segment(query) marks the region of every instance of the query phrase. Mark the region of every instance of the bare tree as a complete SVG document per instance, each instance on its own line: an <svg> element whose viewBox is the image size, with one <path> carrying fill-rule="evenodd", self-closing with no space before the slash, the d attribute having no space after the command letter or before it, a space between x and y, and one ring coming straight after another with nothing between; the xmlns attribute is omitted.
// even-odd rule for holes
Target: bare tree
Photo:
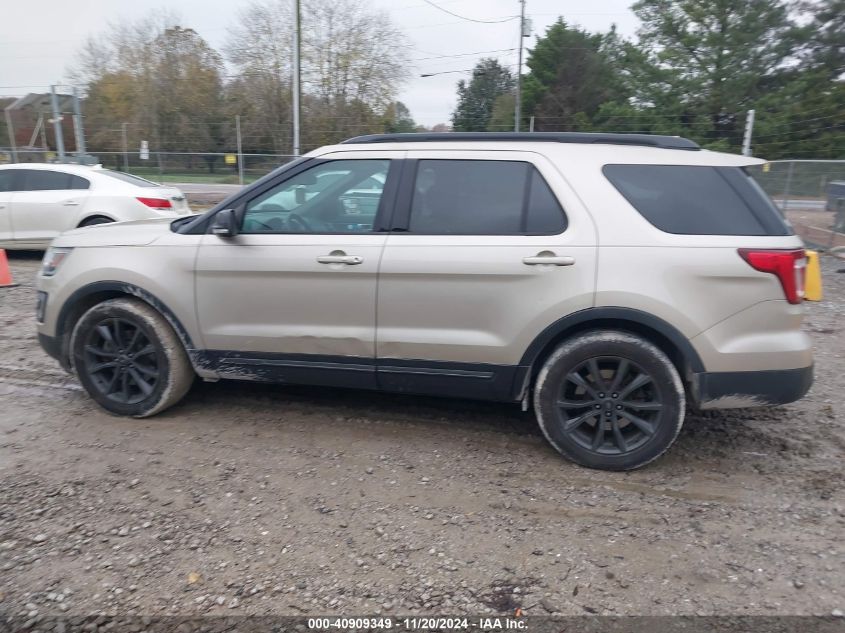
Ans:
<svg viewBox="0 0 845 633"><path fill-rule="evenodd" d="M302 26L303 141L306 146L332 142L344 136L378 129L380 113L394 101L397 90L407 73L406 39L385 12L372 9L361 0L311 0L303 5ZM289 148L291 56L293 27L292 3L288 0L257 0L241 11L228 40L228 59L238 69L237 93L230 93L240 112L250 112L245 128L247 139L271 138L275 150L283 139Z"/></svg>
<svg viewBox="0 0 845 633"><path fill-rule="evenodd" d="M407 43L403 34L391 21L387 12L368 8L363 0L319 0L307 3L303 18L303 43L304 75L309 91L326 103L358 101L375 108L383 108L393 101L399 84L406 76L408 63L406 55Z"/></svg>
<svg viewBox="0 0 845 633"><path fill-rule="evenodd" d="M137 21L112 24L101 34L89 38L81 51L73 74L75 81L85 85L87 94L86 111L90 144L94 150L116 150L121 148L121 133L125 124L130 142L134 148L142 138L150 140L156 150L212 151L219 149L223 141L220 123L223 87L222 58L192 29L179 27L173 14L150 16Z"/></svg>
<svg viewBox="0 0 845 633"><path fill-rule="evenodd" d="M227 43L227 57L238 72L228 86L229 108L242 116L242 130L246 148L286 153L291 148L291 76L293 15L291 1L255 2L240 11L236 23L230 27Z"/></svg>

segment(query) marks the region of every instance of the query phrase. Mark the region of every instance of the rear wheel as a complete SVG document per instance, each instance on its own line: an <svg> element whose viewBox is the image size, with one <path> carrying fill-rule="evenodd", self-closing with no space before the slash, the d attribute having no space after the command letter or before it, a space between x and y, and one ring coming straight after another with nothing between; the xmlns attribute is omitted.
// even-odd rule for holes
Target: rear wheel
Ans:
<svg viewBox="0 0 845 633"><path fill-rule="evenodd" d="M666 451L675 440L683 424L685 409L684 389L677 370L665 354L649 341L629 333L614 331L596 331L579 335L565 342L553 352L540 371L535 385L534 398L535 413L542 431L551 444L565 457L583 466L609 470L628 470L648 464Z"/></svg>
<svg viewBox="0 0 845 633"><path fill-rule="evenodd" d="M194 372L183 346L167 321L149 305L137 299L112 299L94 306L83 315L74 328L71 341L74 367L81 383L96 402L111 413L124 416L147 417L164 410L179 401L188 392L194 377Z"/></svg>
<svg viewBox="0 0 845 633"><path fill-rule="evenodd" d="M97 225L107 223L111 223L114 221L109 218L104 216L94 216L85 219L84 221L79 224L79 227L85 227Z"/></svg>

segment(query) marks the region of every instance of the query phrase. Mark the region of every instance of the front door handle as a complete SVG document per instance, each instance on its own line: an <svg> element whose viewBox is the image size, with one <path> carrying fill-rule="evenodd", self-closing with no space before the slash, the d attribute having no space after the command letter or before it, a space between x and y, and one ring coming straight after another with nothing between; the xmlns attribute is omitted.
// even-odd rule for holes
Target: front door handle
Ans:
<svg viewBox="0 0 845 633"><path fill-rule="evenodd" d="M539 254L531 257L524 257L522 261L527 265L544 265L567 266L575 265L575 258L570 256L557 256L553 254Z"/></svg>
<svg viewBox="0 0 845 633"><path fill-rule="evenodd" d="M79 206L80 202L73 200L69 200L64 202L64 206Z"/></svg>
<svg viewBox="0 0 845 633"><path fill-rule="evenodd" d="M325 264L337 264L358 265L363 262L363 258L359 256L350 256L343 254L329 254L331 255L319 256L316 258L318 263Z"/></svg>

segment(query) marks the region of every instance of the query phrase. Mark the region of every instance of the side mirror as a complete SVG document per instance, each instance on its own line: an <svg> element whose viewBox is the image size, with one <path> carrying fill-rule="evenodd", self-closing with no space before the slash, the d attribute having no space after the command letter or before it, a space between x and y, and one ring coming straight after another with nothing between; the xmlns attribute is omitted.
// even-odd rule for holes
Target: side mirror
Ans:
<svg viewBox="0 0 845 633"><path fill-rule="evenodd" d="M306 200L306 188L303 184L295 187L294 192L295 197L295 201L297 205L302 205Z"/></svg>
<svg viewBox="0 0 845 633"><path fill-rule="evenodd" d="M216 214L211 226L211 232L220 237L233 237L238 234L237 217L234 209L224 209Z"/></svg>

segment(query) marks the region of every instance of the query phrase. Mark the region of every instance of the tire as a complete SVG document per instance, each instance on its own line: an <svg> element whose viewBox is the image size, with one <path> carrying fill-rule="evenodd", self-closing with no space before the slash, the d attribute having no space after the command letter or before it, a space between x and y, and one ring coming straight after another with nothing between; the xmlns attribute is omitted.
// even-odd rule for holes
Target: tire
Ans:
<svg viewBox="0 0 845 633"><path fill-rule="evenodd" d="M666 355L652 343L636 335L619 331L593 331L578 335L560 345L545 362L535 382L534 395L535 414L542 432L554 448L566 458L585 467L618 471L639 468L658 458L673 444L682 427L685 413L685 393L678 371Z"/></svg>
<svg viewBox="0 0 845 633"><path fill-rule="evenodd" d="M102 224L115 222L108 217L102 216L93 216L88 218L79 224L78 228L87 227Z"/></svg>
<svg viewBox="0 0 845 633"><path fill-rule="evenodd" d="M122 298L104 301L85 312L74 327L70 343L74 369L81 383L91 397L103 408L112 414L140 418L152 416L177 403L188 391L195 376L193 369L181 342L168 322L149 305L137 299Z"/></svg>

